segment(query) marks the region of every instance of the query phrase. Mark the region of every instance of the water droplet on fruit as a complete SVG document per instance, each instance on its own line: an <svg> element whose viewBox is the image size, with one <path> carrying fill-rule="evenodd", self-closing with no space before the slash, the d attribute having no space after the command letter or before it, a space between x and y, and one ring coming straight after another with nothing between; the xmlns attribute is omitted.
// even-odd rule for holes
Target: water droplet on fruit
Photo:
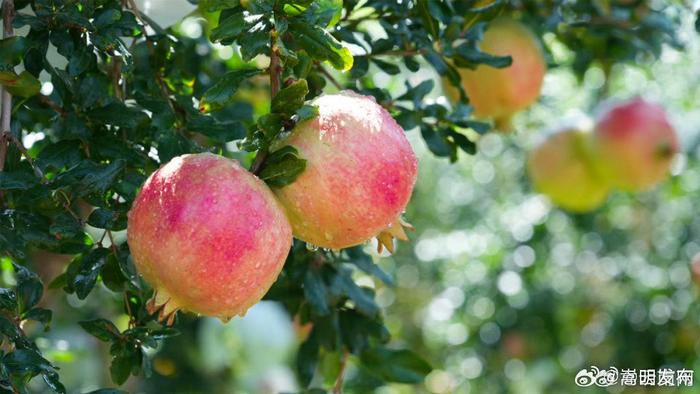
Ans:
<svg viewBox="0 0 700 394"><path fill-rule="evenodd" d="M333 240L333 235L330 233L329 232L325 232L324 235L325 239L329 241Z"/></svg>
<svg viewBox="0 0 700 394"><path fill-rule="evenodd" d="M318 250L318 246L315 245L307 242L306 245L306 249L310 251L316 251Z"/></svg>

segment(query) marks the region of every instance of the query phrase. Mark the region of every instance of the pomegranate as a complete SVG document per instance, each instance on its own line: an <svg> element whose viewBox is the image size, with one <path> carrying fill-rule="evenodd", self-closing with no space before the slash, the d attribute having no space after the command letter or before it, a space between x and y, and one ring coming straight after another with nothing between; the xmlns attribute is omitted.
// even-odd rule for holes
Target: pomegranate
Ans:
<svg viewBox="0 0 700 394"><path fill-rule="evenodd" d="M514 20L506 18L498 18L489 25L480 44L480 50L493 55L512 57L512 64L505 68L496 68L486 65L480 65L473 69L463 68L459 69L464 89L474 109L474 115L483 118L493 117L497 127L503 130L509 130L512 116L532 104L539 96L545 73L547 68L541 47L533 33L524 25ZM456 90L448 87L448 91L453 97L457 97Z"/></svg>
<svg viewBox="0 0 700 394"><path fill-rule="evenodd" d="M236 315L241 315L262 298L279 274L292 243L291 228L281 207L265 184L233 160L211 154L194 154L176 157L149 177L136 199L128 217L128 242L137 270L155 288L155 295L149 305L153 312L159 311L161 319L172 321L178 308L227 320Z"/></svg>
<svg viewBox="0 0 700 394"><path fill-rule="evenodd" d="M627 191L637 191L651 187L666 177L673 158L679 149L679 143L674 129L669 122L663 107L638 98L615 106L602 115L595 127L595 147L598 153L601 171L612 185Z"/></svg>
<svg viewBox="0 0 700 394"><path fill-rule="evenodd" d="M306 169L292 184L273 190L287 212L295 237L319 247L338 249L357 245L376 236L382 245L393 252L393 238L407 239L400 216L410 198L417 174L417 160L403 130L385 110L371 98L346 91L339 94L321 96L314 101L320 115L297 125L279 147L290 145L296 147L307 163Z"/></svg>
<svg viewBox="0 0 700 394"><path fill-rule="evenodd" d="M536 189L551 198L554 203L565 209L576 212L589 211L601 205L606 199L609 189L608 185L597 175L591 153L590 134L576 129L566 129L550 136L534 150L530 153L528 161L528 173Z"/></svg>

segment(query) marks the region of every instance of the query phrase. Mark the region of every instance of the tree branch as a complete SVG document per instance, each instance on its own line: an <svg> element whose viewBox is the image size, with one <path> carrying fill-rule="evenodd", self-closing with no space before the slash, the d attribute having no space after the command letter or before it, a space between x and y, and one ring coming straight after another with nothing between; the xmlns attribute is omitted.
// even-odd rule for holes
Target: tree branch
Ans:
<svg viewBox="0 0 700 394"><path fill-rule="evenodd" d="M276 43L278 35L277 31L274 28L271 33L271 42L269 74L270 80L271 99L273 99L281 89L281 84L282 68L279 55L279 49ZM257 154L253 163L251 166L250 171L255 174L259 172L266 159L269 154L269 148L261 151Z"/></svg>
<svg viewBox="0 0 700 394"><path fill-rule="evenodd" d="M12 104L12 96L6 89L2 89L1 100L2 106L2 110L0 122L0 171L3 171L6 159L8 146L10 141ZM14 35L12 24L15 13L14 0L4 0L2 5L3 25L3 38L8 38Z"/></svg>
<svg viewBox="0 0 700 394"><path fill-rule="evenodd" d="M340 369L334 386L332 390L332 394L342 394L342 389L344 378L345 370L347 365L348 357L348 352L344 351L341 357L340 365Z"/></svg>

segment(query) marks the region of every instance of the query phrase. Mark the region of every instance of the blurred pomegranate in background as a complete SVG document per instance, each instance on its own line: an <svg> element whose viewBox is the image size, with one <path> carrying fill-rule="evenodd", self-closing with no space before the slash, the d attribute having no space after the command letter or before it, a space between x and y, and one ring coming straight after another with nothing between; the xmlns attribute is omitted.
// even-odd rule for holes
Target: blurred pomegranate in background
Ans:
<svg viewBox="0 0 700 394"><path fill-rule="evenodd" d="M480 49L489 54L501 56L511 56L513 64L504 68L497 68L481 64L474 69L463 68L459 69L464 89L474 110L475 116L483 118L493 118L498 128L504 131L511 130L511 119L514 114L532 104L539 96L544 77L547 67L540 44L536 38L526 26L510 18L499 18L490 23L480 43ZM458 96L458 91L445 82L446 91L455 100Z"/></svg>
<svg viewBox="0 0 700 394"><path fill-rule="evenodd" d="M550 136L536 148L530 152L527 166L529 175L536 189L547 196L557 205L568 210L578 212L588 211L597 208L606 200L610 188L596 173L591 151L590 133L574 129L565 129Z"/></svg>
<svg viewBox="0 0 700 394"><path fill-rule="evenodd" d="M670 123L662 106L637 98L630 101L616 105L605 112L600 118L595 126L594 141L600 172L613 186L626 191L637 191L649 188L664 179L667 175L673 158L679 149L679 142L675 131Z"/></svg>

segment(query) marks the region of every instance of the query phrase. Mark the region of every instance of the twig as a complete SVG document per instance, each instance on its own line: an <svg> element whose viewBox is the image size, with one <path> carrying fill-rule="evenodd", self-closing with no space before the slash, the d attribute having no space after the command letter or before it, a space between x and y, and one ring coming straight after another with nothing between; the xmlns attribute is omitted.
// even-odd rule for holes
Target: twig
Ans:
<svg viewBox="0 0 700 394"><path fill-rule="evenodd" d="M124 92L121 87L120 83L122 68L122 57L113 57L113 62L112 67L110 71L112 83L113 88L115 97L120 101L124 102Z"/></svg>
<svg viewBox="0 0 700 394"><path fill-rule="evenodd" d="M110 241L110 247L115 257L118 258L117 247L115 244L111 231L112 230L106 230L108 238Z"/></svg>
<svg viewBox="0 0 700 394"><path fill-rule="evenodd" d="M342 388L344 379L344 375L347 364L348 356L348 352L344 350L340 363L340 369L334 386L332 390L332 394L342 394Z"/></svg>
<svg viewBox="0 0 700 394"><path fill-rule="evenodd" d="M322 74L339 90L343 90L343 88L341 84L337 81L333 75L328 72L322 64L318 63L316 63L316 67L319 71Z"/></svg>
<svg viewBox="0 0 700 394"><path fill-rule="evenodd" d="M10 133L11 133L12 96L6 89L2 89L1 99L2 105L2 111L0 123L0 171L3 171L6 159ZM3 38L13 37L14 33L12 25L15 14L14 0L4 0L2 6L3 28Z"/></svg>
<svg viewBox="0 0 700 394"><path fill-rule="evenodd" d="M83 221L80 216L75 213L70 207L71 201L64 191L59 189L58 192L64 199L65 201L62 205L67 212L82 225Z"/></svg>
<svg viewBox="0 0 700 394"><path fill-rule="evenodd" d="M176 127L180 132L186 123L185 115L184 111L176 107L174 102L171 98L169 89L164 81L160 70L155 70L155 80L160 90L163 97L176 118ZM150 52L153 53L154 51L153 43L151 41L147 30L150 25L143 17L134 0L126 0L128 7L134 14L137 20L140 22L143 27L143 35Z"/></svg>
<svg viewBox="0 0 700 394"><path fill-rule="evenodd" d="M53 110L63 117L64 116L66 115L66 110L61 107L49 97L39 93L38 97L39 101Z"/></svg>
<svg viewBox="0 0 700 394"><path fill-rule="evenodd" d="M281 85L282 67L280 62L279 51L276 41L278 36L277 32L273 29L271 33L271 41L269 74L270 80L271 98L274 98L281 89ZM269 154L269 150L267 149L261 151L257 154L253 163L251 166L250 171L255 174L259 172L266 159Z"/></svg>
<svg viewBox="0 0 700 394"><path fill-rule="evenodd" d="M10 133L6 134L8 140L15 144L15 145L20 152L25 158L31 166L37 177L41 178L42 182L44 181L44 175L40 168L37 166L27 150L23 145L22 142Z"/></svg>

